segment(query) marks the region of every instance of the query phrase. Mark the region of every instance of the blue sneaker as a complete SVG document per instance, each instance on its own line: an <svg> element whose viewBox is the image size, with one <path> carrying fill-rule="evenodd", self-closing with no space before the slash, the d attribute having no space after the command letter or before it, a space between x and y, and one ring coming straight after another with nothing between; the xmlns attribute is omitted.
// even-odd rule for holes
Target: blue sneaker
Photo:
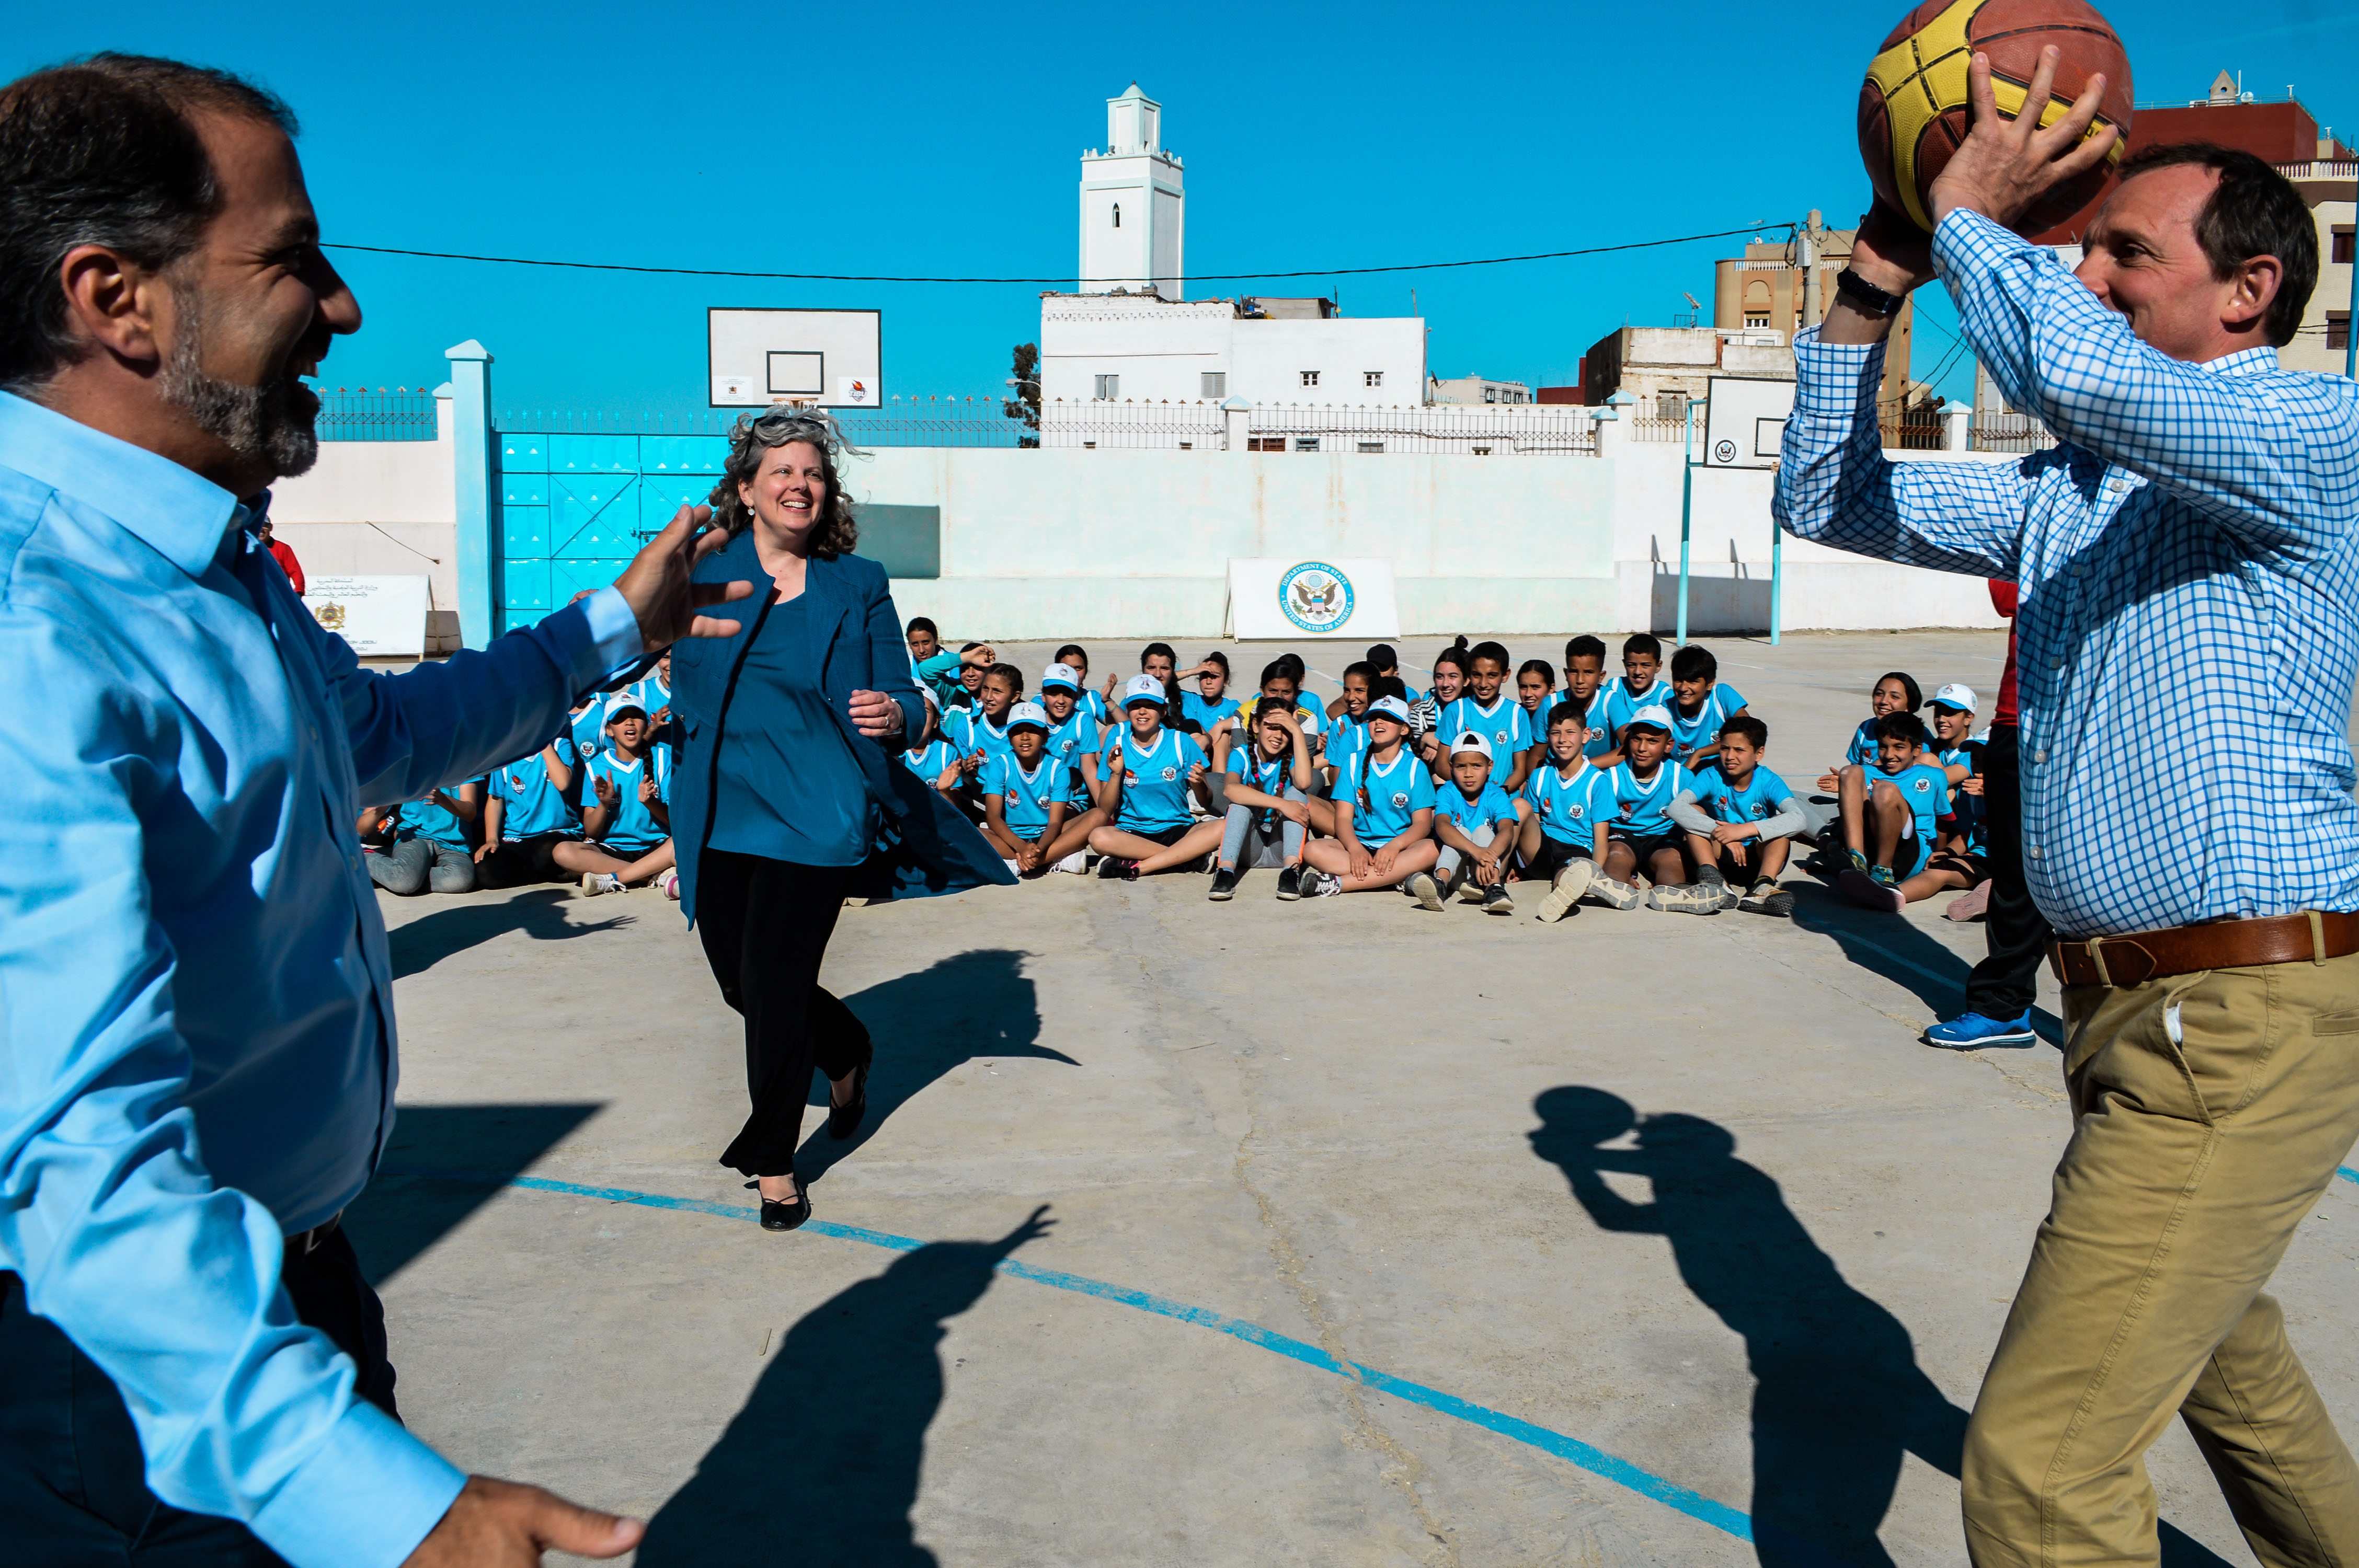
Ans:
<svg viewBox="0 0 2359 1568"><path fill-rule="evenodd" d="M1971 1011L1951 1022L1933 1023L1922 1034L1923 1043L1940 1048L1962 1051L1994 1047L2020 1048L2034 1045L2039 1038L2031 1026L2029 1011L2011 1021L1996 1020Z"/></svg>

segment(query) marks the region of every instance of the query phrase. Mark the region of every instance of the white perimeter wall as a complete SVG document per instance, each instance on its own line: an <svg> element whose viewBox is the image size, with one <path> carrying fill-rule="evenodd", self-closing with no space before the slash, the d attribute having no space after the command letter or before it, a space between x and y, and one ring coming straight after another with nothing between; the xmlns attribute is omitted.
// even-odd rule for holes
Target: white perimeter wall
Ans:
<svg viewBox="0 0 2359 1568"><path fill-rule="evenodd" d="M275 535L292 547L307 576L361 575L426 575L429 580L433 651L458 646L458 595L452 400L440 395L437 403L439 437L432 442L323 441L312 470L272 486Z"/></svg>

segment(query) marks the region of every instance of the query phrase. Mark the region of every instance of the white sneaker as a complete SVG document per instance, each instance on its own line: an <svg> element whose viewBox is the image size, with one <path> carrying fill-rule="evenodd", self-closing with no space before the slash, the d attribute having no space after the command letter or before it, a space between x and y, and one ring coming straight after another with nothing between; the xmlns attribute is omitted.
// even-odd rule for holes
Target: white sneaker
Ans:
<svg viewBox="0 0 2359 1568"><path fill-rule="evenodd" d="M1722 893L1723 890L1698 884L1660 884L1651 890L1647 898L1647 906L1659 912L1680 913L1701 915L1714 915L1721 912L1723 905Z"/></svg>
<svg viewBox="0 0 2359 1568"><path fill-rule="evenodd" d="M1021 869L1017 861L1003 857L1003 862L1013 875L1021 876Z"/></svg>
<svg viewBox="0 0 2359 1568"><path fill-rule="evenodd" d="M1087 854L1085 850L1076 850L1054 864L1052 868L1053 871L1080 875L1087 873Z"/></svg>
<svg viewBox="0 0 2359 1568"><path fill-rule="evenodd" d="M1434 877L1428 871L1417 871L1405 881L1404 888L1425 910L1438 912L1445 907L1441 892Z"/></svg>
<svg viewBox="0 0 2359 1568"><path fill-rule="evenodd" d="M1486 895L1485 891L1462 866L1454 891L1459 902L1470 904L1483 903Z"/></svg>
<svg viewBox="0 0 2359 1568"><path fill-rule="evenodd" d="M1567 862L1556 874L1549 892L1538 906L1537 918L1545 923L1560 922L1592 888L1593 882L1597 880L1597 868L1593 860L1578 859Z"/></svg>
<svg viewBox="0 0 2359 1568"><path fill-rule="evenodd" d="M668 900L677 902L680 896L677 871L666 871L658 881L658 884Z"/></svg>
<svg viewBox="0 0 2359 1568"><path fill-rule="evenodd" d="M1603 874L1594 874L1586 893L1588 897L1608 907L1623 911L1635 910L1645 899L1645 893L1636 886L1620 881Z"/></svg>
<svg viewBox="0 0 2359 1568"><path fill-rule="evenodd" d="M584 872L582 878L582 896L592 897L605 893L619 893L625 890L618 877L610 873Z"/></svg>

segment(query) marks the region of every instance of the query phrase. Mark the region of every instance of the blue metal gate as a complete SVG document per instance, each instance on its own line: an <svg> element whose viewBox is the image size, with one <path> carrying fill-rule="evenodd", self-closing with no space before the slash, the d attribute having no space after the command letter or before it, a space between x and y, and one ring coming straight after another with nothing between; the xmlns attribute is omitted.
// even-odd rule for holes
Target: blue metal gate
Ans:
<svg viewBox="0 0 2359 1568"><path fill-rule="evenodd" d="M612 583L644 541L666 525L682 504L705 503L723 469L728 441L721 435L592 434L497 428L500 633L531 623L579 593Z"/></svg>

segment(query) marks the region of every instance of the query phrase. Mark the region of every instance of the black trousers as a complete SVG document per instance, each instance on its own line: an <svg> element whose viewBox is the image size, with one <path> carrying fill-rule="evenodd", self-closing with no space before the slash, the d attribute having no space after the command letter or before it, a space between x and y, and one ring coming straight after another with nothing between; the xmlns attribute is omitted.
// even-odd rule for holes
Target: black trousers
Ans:
<svg viewBox="0 0 2359 1568"><path fill-rule="evenodd" d="M56 1568L282 1568L283 1561L236 1520L179 1509L160 1501L146 1486L144 1453L123 1398L110 1379L58 1326L28 1311L20 1280L0 1272L0 1532L16 1544L0 1549L0 1559ZM382 1307L341 1227L306 1255L289 1252L281 1275L299 1320L325 1333L358 1367L357 1392L393 1415L395 1371L388 1360Z"/></svg>
<svg viewBox="0 0 2359 1568"><path fill-rule="evenodd" d="M814 1069L832 1079L844 1076L870 1055L869 1032L842 1002L818 984L820 969L855 868L815 867L706 848L697 862L696 917L702 946L724 1000L744 1017L750 1113L719 1162L752 1177L791 1175Z"/></svg>
<svg viewBox="0 0 2359 1568"><path fill-rule="evenodd" d="M1984 805L1991 890L1985 914L1987 952L1966 981L1966 1010L1995 1019L2012 1020L2030 1010L2036 999L2037 975L2053 932L2029 895L2025 878L2017 727L2010 724L1994 725L1978 760L1985 782Z"/></svg>

